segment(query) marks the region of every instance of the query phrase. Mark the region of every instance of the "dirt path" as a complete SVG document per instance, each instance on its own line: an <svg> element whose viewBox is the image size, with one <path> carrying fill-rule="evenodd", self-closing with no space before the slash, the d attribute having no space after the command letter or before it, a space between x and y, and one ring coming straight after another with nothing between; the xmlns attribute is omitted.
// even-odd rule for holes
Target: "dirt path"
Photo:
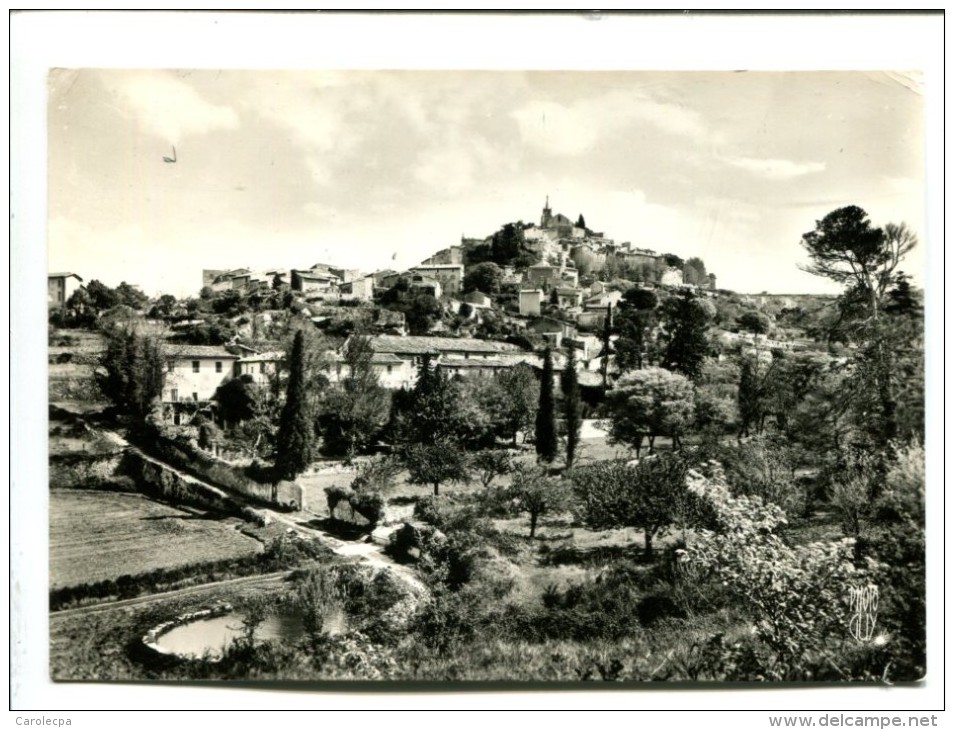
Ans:
<svg viewBox="0 0 954 730"><path fill-rule="evenodd" d="M381 546L370 542L343 541L318 528L313 527L285 514L271 510L264 510L272 520L286 525L300 534L318 540L329 547L336 555L358 557L360 562L381 569L386 569L391 571L418 594L427 593L428 589L415 575L410 567L398 564L385 555ZM309 515L308 521L319 518L317 514L306 512L300 514Z"/></svg>

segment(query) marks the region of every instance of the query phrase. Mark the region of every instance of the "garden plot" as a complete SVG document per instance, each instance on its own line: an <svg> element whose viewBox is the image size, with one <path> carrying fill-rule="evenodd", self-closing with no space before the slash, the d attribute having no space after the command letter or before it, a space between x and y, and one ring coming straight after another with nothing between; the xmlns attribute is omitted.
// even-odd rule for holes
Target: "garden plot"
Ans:
<svg viewBox="0 0 954 730"><path fill-rule="evenodd" d="M136 494L56 490L50 492L50 589L145 573L160 568L169 568L248 555L263 550L262 543L237 531L244 523L237 519L211 517L155 502Z"/></svg>

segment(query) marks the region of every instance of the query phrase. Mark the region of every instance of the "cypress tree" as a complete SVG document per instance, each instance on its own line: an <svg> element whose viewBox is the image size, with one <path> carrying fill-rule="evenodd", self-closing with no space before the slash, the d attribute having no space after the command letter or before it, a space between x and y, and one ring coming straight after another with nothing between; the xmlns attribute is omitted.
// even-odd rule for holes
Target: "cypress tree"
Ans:
<svg viewBox="0 0 954 730"><path fill-rule="evenodd" d="M604 320L604 326L602 336L602 350L601 355L603 359L601 363L602 389L604 397L608 388L608 365L610 353L611 336L612 328L612 303L607 303L607 311Z"/></svg>
<svg viewBox="0 0 954 730"><path fill-rule="evenodd" d="M275 466L276 475L282 479L293 480L309 466L313 459L314 425L308 413L304 366L305 356L304 337L302 332L298 331L295 336L290 359L290 369L286 399L281 415L277 439Z"/></svg>
<svg viewBox="0 0 954 730"><path fill-rule="evenodd" d="M539 459L549 463L555 459L558 445L555 419L553 365L551 352L548 347L545 352L540 394L539 406L536 419L535 437L537 454Z"/></svg>
<svg viewBox="0 0 954 730"><path fill-rule="evenodd" d="M750 436L749 427L754 424L757 429L761 414L761 397L758 379L754 363L746 357L741 363L740 372L740 379L738 391L738 406L740 425L739 438Z"/></svg>
<svg viewBox="0 0 954 730"><path fill-rule="evenodd" d="M571 347L569 351L567 366L561 381L563 393L563 406L566 429L566 465L568 469L572 467L580 437L580 433L582 422L582 406L576 366L575 350Z"/></svg>

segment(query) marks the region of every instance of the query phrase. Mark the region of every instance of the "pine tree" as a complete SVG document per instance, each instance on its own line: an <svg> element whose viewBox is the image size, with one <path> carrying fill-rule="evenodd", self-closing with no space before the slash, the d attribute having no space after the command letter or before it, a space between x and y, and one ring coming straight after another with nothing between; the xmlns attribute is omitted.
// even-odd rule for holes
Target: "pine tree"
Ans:
<svg viewBox="0 0 954 730"><path fill-rule="evenodd" d="M537 413L535 434L536 440L536 451L539 459L549 463L555 459L558 445L555 420L553 364L551 351L548 347L545 352L540 394L539 408Z"/></svg>
<svg viewBox="0 0 954 730"><path fill-rule="evenodd" d="M563 394L563 406L566 429L566 465L568 469L572 467L580 437L580 433L582 422L582 405L576 367L575 349L570 348L566 369L563 374L561 383Z"/></svg>
<svg viewBox="0 0 954 730"><path fill-rule="evenodd" d="M303 333L300 331L295 334L290 360L290 369L286 399L281 415L277 439L275 470L279 478L293 480L309 466L313 458L314 427L309 412L305 387L305 350Z"/></svg>
<svg viewBox="0 0 954 730"><path fill-rule="evenodd" d="M688 288L680 294L670 298L663 306L663 314L668 342L662 363L667 369L679 372L694 380L699 376L702 363L709 350L707 334L710 318L705 306Z"/></svg>

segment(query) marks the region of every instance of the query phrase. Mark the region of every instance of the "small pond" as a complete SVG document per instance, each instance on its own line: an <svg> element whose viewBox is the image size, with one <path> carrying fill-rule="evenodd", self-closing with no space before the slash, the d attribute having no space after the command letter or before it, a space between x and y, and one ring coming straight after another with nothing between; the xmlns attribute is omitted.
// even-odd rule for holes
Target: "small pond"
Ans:
<svg viewBox="0 0 954 730"><path fill-rule="evenodd" d="M181 656L200 657L207 653L218 657L227 645L243 635L243 615L237 611L220 616L198 620L180 625L159 636L155 642L161 650ZM255 638L259 641L295 642L304 635L304 629L300 613L287 612L268 616L256 629ZM340 608L326 614L323 624L323 631L332 635L344 633L348 628L347 616Z"/></svg>

